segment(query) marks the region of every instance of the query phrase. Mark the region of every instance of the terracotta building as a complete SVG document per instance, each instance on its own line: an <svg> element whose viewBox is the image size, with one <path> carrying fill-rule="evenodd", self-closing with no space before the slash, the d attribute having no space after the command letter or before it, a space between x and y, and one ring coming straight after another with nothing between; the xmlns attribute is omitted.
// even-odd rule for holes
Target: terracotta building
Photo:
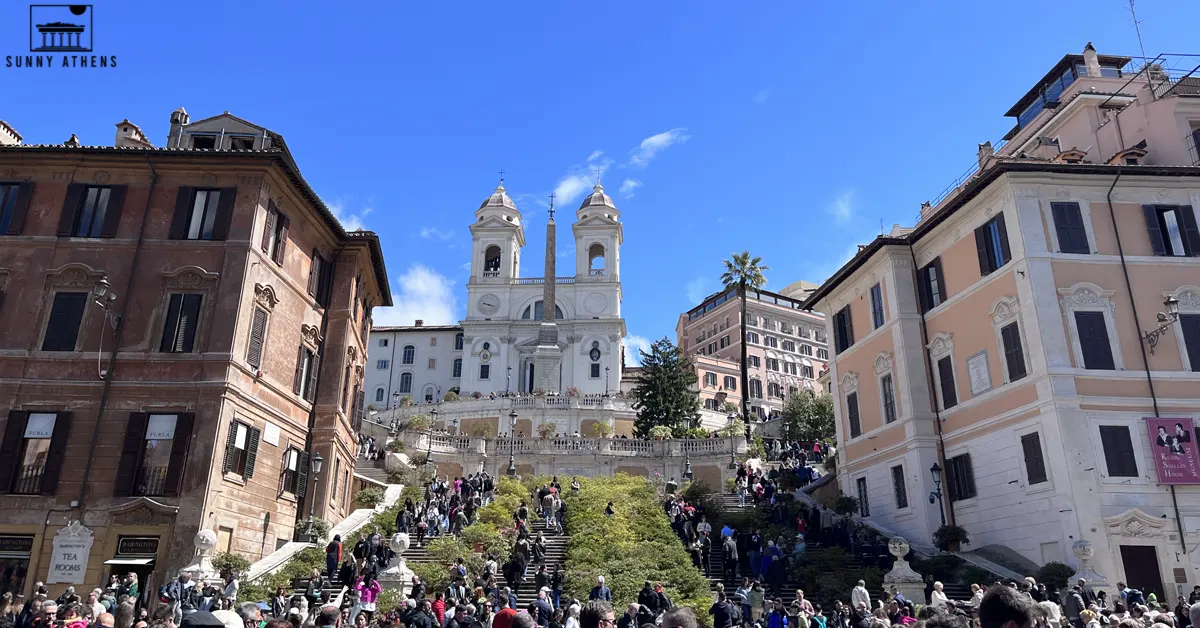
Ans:
<svg viewBox="0 0 1200 628"><path fill-rule="evenodd" d="M128 119L117 124L115 146L82 146L74 137L63 145L0 144L0 562L5 588L28 594L34 581L45 580L54 594L69 584L96 587L113 575L135 570L148 594L191 560L197 530L212 529L222 549L256 560L293 538L295 522L310 515L337 522L350 509L356 423L363 411L362 385L371 308L391 303L379 241L373 232L346 232L303 179L281 136L227 113L192 123L182 108L173 113L167 146L156 149ZM308 473L310 454L324 459L319 478Z"/></svg>
<svg viewBox="0 0 1200 628"><path fill-rule="evenodd" d="M801 281L785 287L782 293L748 290L746 331L747 345L747 372L750 414L765 419L776 416L781 410L788 395L801 390L816 390L816 378L825 369L829 354L822 317L804 308L804 298L813 288L812 284ZM728 289L709 296L701 303L679 317L676 328L678 347L693 357L702 405L706 410L723 411L727 402L739 407L742 402L739 333L740 304L737 289Z"/></svg>
<svg viewBox="0 0 1200 628"><path fill-rule="evenodd" d="M1164 57L1136 68L1128 57L1100 55L1089 44L1082 54L1067 54L1007 112L1017 120L1002 146L981 145L976 166L940 199L924 206L917 225L873 240L812 295L810 303L826 315L834 352L830 377L836 404L840 489L859 498L861 517L925 546L943 522L967 530L971 555L994 559L1026 574L1051 561L1067 562L1110 591L1119 580L1169 601L1200 578L1200 476L1194 448L1200 405L1200 250L1196 211L1200 204L1200 174L1196 149L1200 134L1200 80L1166 70L1174 65ZM1170 419L1172 434L1156 438L1157 423L1146 418Z"/></svg>

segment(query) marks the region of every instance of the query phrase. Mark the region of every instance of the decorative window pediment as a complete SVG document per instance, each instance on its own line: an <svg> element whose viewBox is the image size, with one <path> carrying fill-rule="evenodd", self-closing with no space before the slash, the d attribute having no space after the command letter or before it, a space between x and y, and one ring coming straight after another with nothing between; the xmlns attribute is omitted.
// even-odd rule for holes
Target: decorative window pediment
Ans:
<svg viewBox="0 0 1200 628"><path fill-rule="evenodd" d="M255 286L255 302L269 312L273 311L273 308L280 302L273 286L256 283Z"/></svg>
<svg viewBox="0 0 1200 628"><path fill-rule="evenodd" d="M893 368L893 361L892 354L885 352L881 352L874 361L874 370L877 375L881 375L892 370Z"/></svg>
<svg viewBox="0 0 1200 628"><path fill-rule="evenodd" d="M851 372L844 375L841 380L841 392L843 395L852 393L858 391L858 374L854 372Z"/></svg>
<svg viewBox="0 0 1200 628"><path fill-rule="evenodd" d="M953 349L953 345L952 334L947 332L940 332L933 337L927 347L932 358L936 360L952 353Z"/></svg>
<svg viewBox="0 0 1200 628"><path fill-rule="evenodd" d="M218 273L207 271L197 266L185 266L172 271L163 273L166 289L171 290L206 290L212 288L220 277Z"/></svg>
<svg viewBox="0 0 1200 628"><path fill-rule="evenodd" d="M1017 297L1010 297L1006 296L996 300L989 312L994 324L1001 325L1016 319L1019 313L1019 305Z"/></svg>

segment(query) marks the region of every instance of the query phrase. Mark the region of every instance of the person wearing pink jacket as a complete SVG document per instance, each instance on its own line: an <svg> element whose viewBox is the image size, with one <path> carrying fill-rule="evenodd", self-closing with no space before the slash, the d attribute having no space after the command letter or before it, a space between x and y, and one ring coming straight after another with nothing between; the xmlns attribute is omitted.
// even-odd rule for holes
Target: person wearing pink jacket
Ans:
<svg viewBox="0 0 1200 628"><path fill-rule="evenodd" d="M349 621L353 623L359 613L365 613L369 624L376 609L376 600L382 590L382 585L376 580L374 572L368 572L358 579L354 588L358 592L359 600L350 613Z"/></svg>

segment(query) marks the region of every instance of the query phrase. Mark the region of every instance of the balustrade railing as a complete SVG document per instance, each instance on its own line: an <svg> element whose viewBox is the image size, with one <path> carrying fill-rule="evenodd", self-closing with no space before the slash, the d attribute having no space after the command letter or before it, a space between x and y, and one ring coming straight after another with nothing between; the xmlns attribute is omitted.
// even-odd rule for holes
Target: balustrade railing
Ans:
<svg viewBox="0 0 1200 628"><path fill-rule="evenodd" d="M136 495L149 496L163 496L166 484L167 467L145 467L139 470L134 490Z"/></svg>
<svg viewBox="0 0 1200 628"><path fill-rule="evenodd" d="M12 494L34 495L40 493L45 464L34 464L21 467L18 476L14 479Z"/></svg>

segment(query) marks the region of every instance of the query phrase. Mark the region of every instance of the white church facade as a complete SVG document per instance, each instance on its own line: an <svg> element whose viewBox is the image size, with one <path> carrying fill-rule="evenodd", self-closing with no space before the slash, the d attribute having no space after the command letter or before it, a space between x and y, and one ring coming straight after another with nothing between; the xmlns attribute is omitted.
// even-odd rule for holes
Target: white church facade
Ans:
<svg viewBox="0 0 1200 628"><path fill-rule="evenodd" d="M459 394L517 392L554 394L575 390L581 395L599 395L619 390L622 365L622 341L627 330L621 315L620 251L623 235L619 211L598 182L577 210L571 228L575 246L574 267L557 274L556 227L552 211L547 226L546 264L540 276L521 277L521 252L526 240L523 216L501 183L478 209L471 227L472 251L466 317L460 323L465 338ZM545 305L547 299L554 301L553 316Z"/></svg>

